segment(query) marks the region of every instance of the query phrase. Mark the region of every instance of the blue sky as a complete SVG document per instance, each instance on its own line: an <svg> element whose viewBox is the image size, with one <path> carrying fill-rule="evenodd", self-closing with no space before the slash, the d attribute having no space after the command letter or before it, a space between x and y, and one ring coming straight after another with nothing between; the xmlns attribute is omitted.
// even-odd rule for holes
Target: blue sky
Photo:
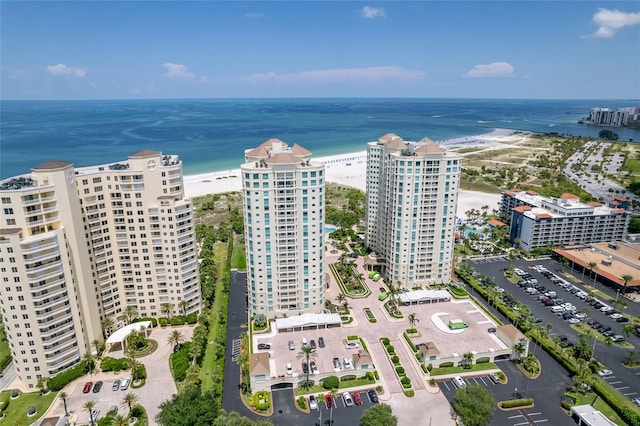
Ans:
<svg viewBox="0 0 640 426"><path fill-rule="evenodd" d="M1 13L1 99L121 99L255 97L420 97L640 99L640 4L636 1L505 1L415 1L364 2L354 1L242 2L203 1L25 2L3 1Z"/></svg>

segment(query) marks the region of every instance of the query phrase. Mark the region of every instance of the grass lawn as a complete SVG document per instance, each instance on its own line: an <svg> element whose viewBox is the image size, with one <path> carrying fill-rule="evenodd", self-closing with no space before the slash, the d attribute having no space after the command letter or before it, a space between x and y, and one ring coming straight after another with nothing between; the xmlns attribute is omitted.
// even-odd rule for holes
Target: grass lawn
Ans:
<svg viewBox="0 0 640 426"><path fill-rule="evenodd" d="M10 356L10 351L7 339L5 334L4 331L0 331L0 360L3 360L5 357Z"/></svg>
<svg viewBox="0 0 640 426"><path fill-rule="evenodd" d="M234 240L234 247L232 255L231 266L232 270L234 268L240 271L246 271L246 256L245 251L244 244L237 242L237 236Z"/></svg>
<svg viewBox="0 0 640 426"><path fill-rule="evenodd" d="M472 368L455 367L433 368L431 372L431 376L436 376L449 374L462 373L499 369L494 363L482 363L480 364L474 364L470 367Z"/></svg>
<svg viewBox="0 0 640 426"><path fill-rule="evenodd" d="M594 393L590 392L585 394L583 394L576 392L568 392L564 395L570 396L576 399L576 405L581 405L586 404L591 405L597 410L603 413L608 419L612 421L618 425L624 425L625 423L619 417L611 407Z"/></svg>
<svg viewBox="0 0 640 426"><path fill-rule="evenodd" d="M226 311L228 303L228 294L224 292L224 288L219 278L216 285L214 302L209 312L209 319L210 325L208 339L209 344L206 349L200 372L200 378L202 382L201 388L203 392L213 389L214 385L213 378L215 377L219 378L223 377L224 359L216 360L216 354L217 350L216 345L211 344L220 333L226 333L226 327L221 327L217 320L221 312ZM219 264L218 274L221 274L226 262L227 248L227 243L216 243L214 247L215 258Z"/></svg>
<svg viewBox="0 0 640 426"><path fill-rule="evenodd" d="M5 413L5 418L0 420L0 424L12 426L15 425L27 425L31 424L41 417L51 404L57 395L57 392L51 392L47 395L41 396L39 392L21 394L23 395L16 399L10 400L9 405ZM32 404L36 406L37 410L37 414L31 418L27 416L27 407ZM0 399L2 399L12 391L6 390L0 393Z"/></svg>
<svg viewBox="0 0 640 426"><path fill-rule="evenodd" d="M317 385L313 386L310 386L308 392L304 386L294 389L295 396L307 395L312 394L325 394L331 391L326 389L321 385ZM360 379L344 381L341 381L338 389L346 389L350 388L369 384L374 385L376 380L371 380L364 378L366 379ZM304 380L304 377L301 377L301 380ZM310 381L313 379L310 377Z"/></svg>

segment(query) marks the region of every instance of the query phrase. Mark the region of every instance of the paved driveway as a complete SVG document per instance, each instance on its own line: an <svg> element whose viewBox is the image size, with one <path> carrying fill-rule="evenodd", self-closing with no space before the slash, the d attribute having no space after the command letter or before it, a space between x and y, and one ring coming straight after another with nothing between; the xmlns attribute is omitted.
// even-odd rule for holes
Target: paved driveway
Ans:
<svg viewBox="0 0 640 426"><path fill-rule="evenodd" d="M81 423L89 423L88 413L81 407L89 400L95 400L96 408L100 410L100 417L104 416L112 405L116 405L121 413L126 414L128 409L122 406L122 398L127 392L132 392L140 398L140 404L146 409L149 419L149 425L157 425L154 419L158 412L161 403L172 398L177 389L169 368L169 356L173 348L167 343L170 333L174 330L181 331L185 341L191 340L193 332L193 326L184 326L180 327L154 328L149 337L158 342L158 349L148 356L139 358L146 368L148 377L145 386L137 389L130 388L126 391L112 391L112 384L114 380L131 376L129 371L117 373L109 372L99 372L90 376L84 376L69 384L64 390L68 394L67 407L73 419ZM93 392L86 394L82 392L84 384L88 381L95 382L99 380L103 381L104 385L99 393L95 394ZM48 413L52 415L64 415L64 407L61 400L57 399L51 407ZM122 351L114 351L104 355L116 358L122 357Z"/></svg>

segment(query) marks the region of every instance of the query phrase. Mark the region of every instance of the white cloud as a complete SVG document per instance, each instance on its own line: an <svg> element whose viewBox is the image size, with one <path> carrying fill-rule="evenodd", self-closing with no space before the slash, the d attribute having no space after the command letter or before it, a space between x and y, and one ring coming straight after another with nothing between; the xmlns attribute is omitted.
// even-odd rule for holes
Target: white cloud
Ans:
<svg viewBox="0 0 640 426"><path fill-rule="evenodd" d="M464 76L466 78L482 78L505 77L515 76L515 71L514 67L510 64L505 62L495 62L490 64L479 64L474 66L472 70L468 71Z"/></svg>
<svg viewBox="0 0 640 426"><path fill-rule="evenodd" d="M195 74L189 72L184 64L165 63L161 65L168 71L162 76L169 78L195 79Z"/></svg>
<svg viewBox="0 0 640 426"><path fill-rule="evenodd" d="M364 6L361 12L361 16L367 19L371 19L382 18L386 17L385 12L383 8L376 7Z"/></svg>
<svg viewBox="0 0 640 426"><path fill-rule="evenodd" d="M598 30L587 38L610 38L614 36L616 31L627 26L637 25L640 24L640 13L629 13L601 8L593 15L593 22L599 26Z"/></svg>
<svg viewBox="0 0 640 426"><path fill-rule="evenodd" d="M243 16L246 18L248 18L259 19L263 17L263 14L261 13L247 13Z"/></svg>
<svg viewBox="0 0 640 426"><path fill-rule="evenodd" d="M247 80L257 83L268 82L294 83L301 82L324 83L332 83L350 81L354 81L358 82L363 81L370 82L384 80L418 80L423 78L426 73L416 70L409 70L394 66L383 66L379 67L355 68L343 68L327 69L307 71L289 74L279 74L271 72L262 74L256 74L246 77Z"/></svg>
<svg viewBox="0 0 640 426"><path fill-rule="evenodd" d="M70 67L60 63L55 65L48 65L46 68L51 75L58 76L65 76L77 78L83 78L86 74L86 70L81 68L74 67Z"/></svg>
<svg viewBox="0 0 640 426"><path fill-rule="evenodd" d="M162 77L190 80L202 82L208 82L208 77L205 75L198 77L193 73L189 72L187 68L184 64L165 63L161 65L168 71Z"/></svg>

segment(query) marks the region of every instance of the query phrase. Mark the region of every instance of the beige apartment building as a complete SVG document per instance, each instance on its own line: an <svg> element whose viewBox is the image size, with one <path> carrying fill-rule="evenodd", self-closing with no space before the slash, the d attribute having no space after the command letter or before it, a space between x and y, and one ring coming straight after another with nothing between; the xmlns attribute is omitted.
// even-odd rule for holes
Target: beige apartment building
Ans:
<svg viewBox="0 0 640 426"><path fill-rule="evenodd" d="M461 167L461 161L459 155L447 151L428 138L415 142L406 141L391 132L367 145L366 243L376 254L376 264L370 265L395 284L399 282L408 287L438 283L449 282L452 268L456 214Z"/></svg>
<svg viewBox="0 0 640 426"><path fill-rule="evenodd" d="M75 168L70 162L50 161L33 167L31 173L0 181L0 268L2 279L0 302L9 344L18 375L28 387L34 388L41 377L51 377L77 364L85 353L92 351L91 341L103 339L102 320L111 318L115 330L126 323L124 311L127 306L135 307L138 316L163 316L166 302L172 304L172 313L199 312L201 305L193 208L190 199L185 198L182 179L182 164L177 156L146 150L130 154L127 161L97 166Z"/></svg>
<svg viewBox="0 0 640 426"><path fill-rule="evenodd" d="M311 160L311 152L296 144L290 147L282 140L270 139L257 147L245 151L245 163L241 165L247 266L247 280L249 315L264 314L267 318L271 318L318 312L324 308L324 223L325 217L324 178L324 163Z"/></svg>

